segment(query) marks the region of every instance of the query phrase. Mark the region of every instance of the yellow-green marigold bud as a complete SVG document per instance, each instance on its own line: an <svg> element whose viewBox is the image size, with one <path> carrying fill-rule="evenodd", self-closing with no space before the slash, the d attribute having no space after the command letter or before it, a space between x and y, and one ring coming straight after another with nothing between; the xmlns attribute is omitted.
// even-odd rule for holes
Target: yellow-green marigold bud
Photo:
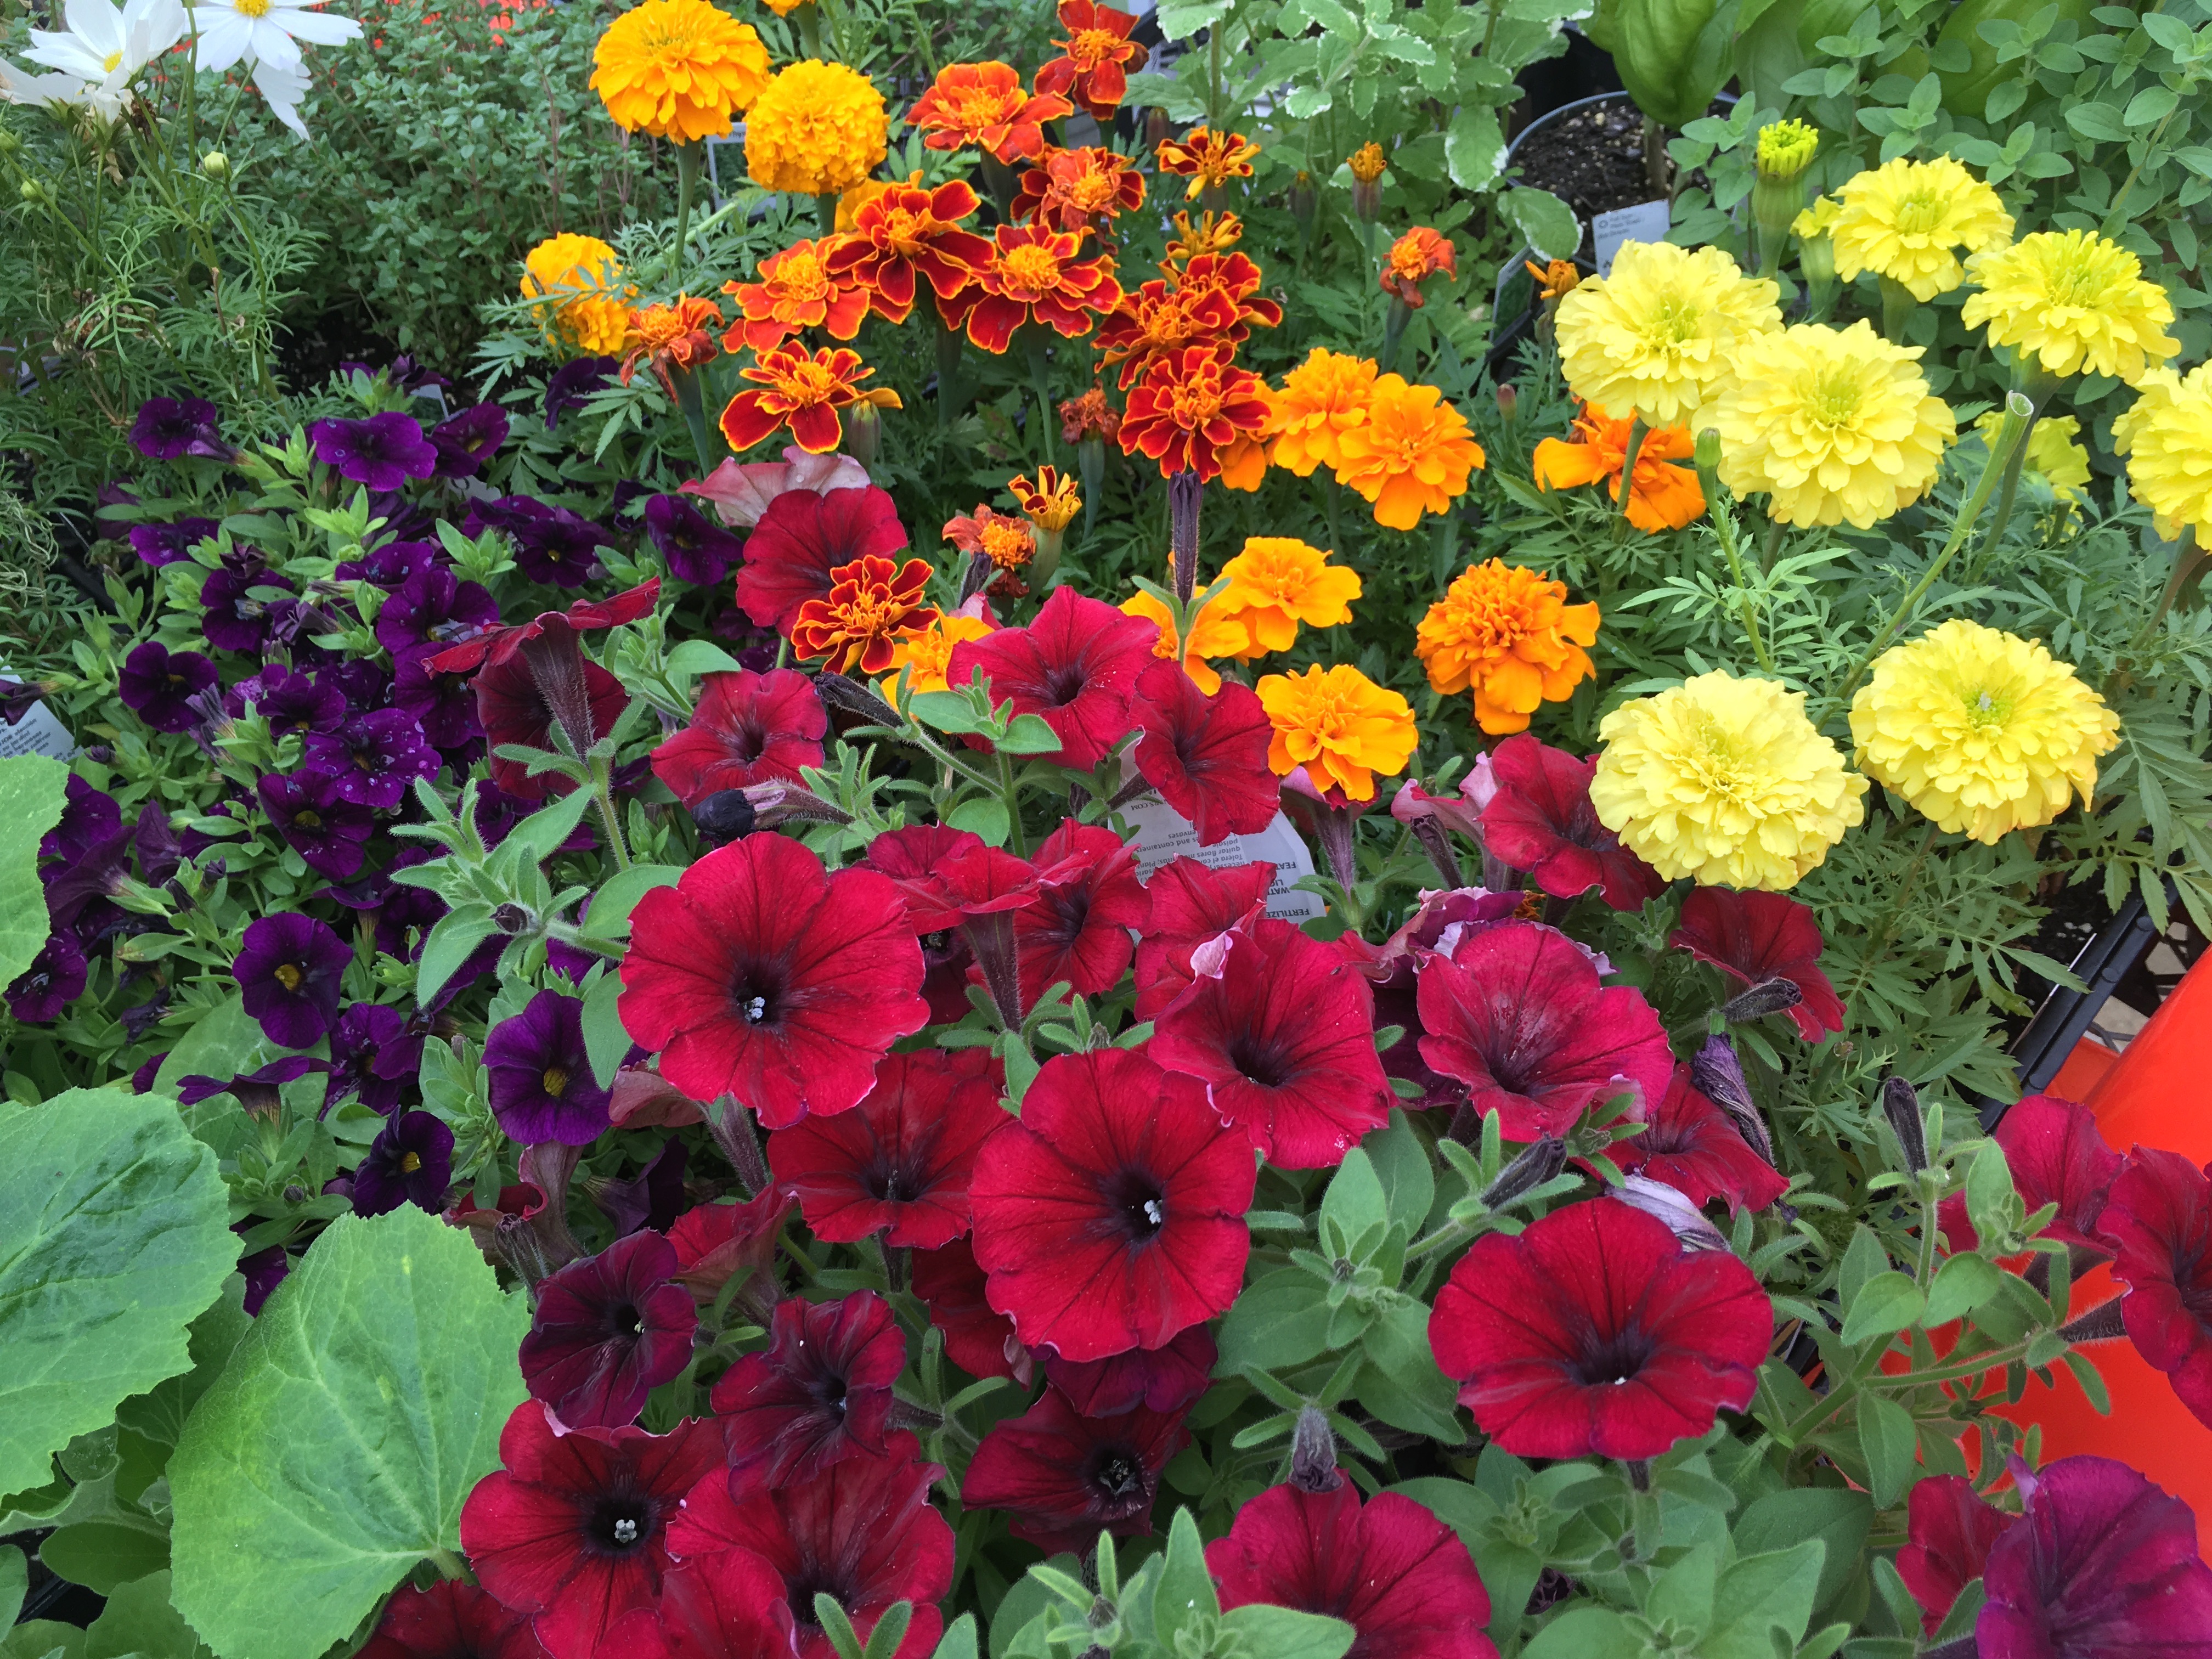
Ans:
<svg viewBox="0 0 2212 1659"><path fill-rule="evenodd" d="M1820 142L1818 130L1803 121L1790 119L1769 124L1759 131L1756 142L1756 167L1759 178L1791 182L1802 175L1817 155Z"/></svg>

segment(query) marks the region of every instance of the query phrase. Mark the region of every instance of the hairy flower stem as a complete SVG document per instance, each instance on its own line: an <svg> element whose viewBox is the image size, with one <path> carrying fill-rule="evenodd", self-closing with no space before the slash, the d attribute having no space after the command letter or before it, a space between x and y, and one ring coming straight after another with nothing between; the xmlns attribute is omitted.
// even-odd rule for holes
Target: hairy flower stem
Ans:
<svg viewBox="0 0 2212 1659"><path fill-rule="evenodd" d="M710 1103L706 1112L711 1134L750 1198L767 1190L772 1178L749 1113L726 1093Z"/></svg>
<svg viewBox="0 0 2212 1659"><path fill-rule="evenodd" d="M1650 428L1640 413L1632 416L1625 449L1620 489L1613 524L1613 538L1617 541L1622 538L1630 526L1627 514L1633 490L1634 469Z"/></svg>
<svg viewBox="0 0 2212 1659"><path fill-rule="evenodd" d="M1738 592L1738 616L1747 641L1759 666L1771 675L1777 672L1776 665L1764 641L1759 626L1756 606L1741 556L1740 529L1732 500L1723 496L1716 468L1707 465L1705 456L1708 446L1701 443L1698 453L1698 470L1717 538L1720 543ZM1626 500L1629 473L1624 471L1623 501Z"/></svg>
<svg viewBox="0 0 2212 1659"><path fill-rule="evenodd" d="M688 237L689 227L699 168L696 146L678 142L674 147L678 176L678 200L674 237L669 258L669 277L672 283L680 276Z"/></svg>
<svg viewBox="0 0 2212 1659"><path fill-rule="evenodd" d="M618 869L629 869L633 862L622 828L619 812L612 795L611 762L604 757L595 757L590 763L592 782L599 815Z"/></svg>
<svg viewBox="0 0 2212 1659"><path fill-rule="evenodd" d="M2122 1297L2115 1297L2090 1309L2060 1328L2059 1334L2070 1343L2080 1344L2087 1342L2116 1340L2127 1334L2122 1315Z"/></svg>

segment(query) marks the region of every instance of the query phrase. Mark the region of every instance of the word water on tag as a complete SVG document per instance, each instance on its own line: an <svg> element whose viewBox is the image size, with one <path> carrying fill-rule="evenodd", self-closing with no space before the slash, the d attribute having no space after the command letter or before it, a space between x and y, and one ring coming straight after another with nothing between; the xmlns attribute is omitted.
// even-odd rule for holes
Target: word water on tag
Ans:
<svg viewBox="0 0 2212 1659"><path fill-rule="evenodd" d="M1285 814L1279 811L1270 825L1255 835L1232 835L1210 847L1200 847L1194 826L1155 793L1138 797L1122 811L1130 826L1139 872L1146 876L1179 856L1188 856L1212 869L1224 869L1263 861L1275 866L1267 897L1267 914L1275 919L1297 923L1323 915L1326 908L1317 893L1295 890L1291 884L1315 872L1311 853Z"/></svg>
<svg viewBox="0 0 2212 1659"><path fill-rule="evenodd" d="M1601 277L1609 276L1620 246L1628 242L1659 243L1666 240L1670 226L1669 204L1663 199L1636 204L1595 216L1592 222L1594 249L1598 274Z"/></svg>
<svg viewBox="0 0 2212 1659"><path fill-rule="evenodd" d="M26 754L38 754L64 761L73 758L79 751L71 732L42 700L33 704L13 726L0 719L0 758L9 758ZM0 665L0 689L9 689L20 683L4 665Z"/></svg>

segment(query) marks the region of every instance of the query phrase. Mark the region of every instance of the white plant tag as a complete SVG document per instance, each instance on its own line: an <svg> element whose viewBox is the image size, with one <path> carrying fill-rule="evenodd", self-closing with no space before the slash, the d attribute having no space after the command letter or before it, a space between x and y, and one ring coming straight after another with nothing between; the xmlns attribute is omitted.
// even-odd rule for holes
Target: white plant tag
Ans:
<svg viewBox="0 0 2212 1659"><path fill-rule="evenodd" d="M1598 215L1593 220L1594 250L1599 276L1608 276L1620 246L1630 241L1656 243L1665 241L1670 227L1670 204L1664 199L1639 204Z"/></svg>
<svg viewBox="0 0 2212 1659"><path fill-rule="evenodd" d="M1316 870L1310 851L1285 814L1279 811L1270 825L1255 835L1231 835L1210 847L1200 847L1194 826L1155 793L1145 793L1121 810L1131 828L1139 872L1146 876L1179 856L1188 856L1212 869L1231 868L1261 861L1276 866L1267 896L1267 915L1279 920L1300 922L1322 915L1326 908L1319 894L1293 889L1292 884Z"/></svg>
<svg viewBox="0 0 2212 1659"><path fill-rule="evenodd" d="M0 758L9 758L25 754L39 754L67 762L79 752L72 734L42 700L33 704L13 726L0 720ZM0 681L14 682L15 675L4 664L0 664Z"/></svg>

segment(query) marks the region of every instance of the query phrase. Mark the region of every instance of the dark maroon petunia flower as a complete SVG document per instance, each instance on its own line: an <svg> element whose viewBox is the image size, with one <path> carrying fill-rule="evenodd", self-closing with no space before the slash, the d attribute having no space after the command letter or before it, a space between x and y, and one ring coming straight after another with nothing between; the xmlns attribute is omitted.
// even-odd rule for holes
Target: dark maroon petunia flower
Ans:
<svg viewBox="0 0 2212 1659"><path fill-rule="evenodd" d="M1136 765L1144 780L1196 830L1200 846L1212 846L1232 834L1253 834L1267 829L1279 809L1280 784L1267 764L1273 726L1255 692L1233 682L1224 682L1211 698L1200 690L1179 663L1156 659L1139 674L1130 705L1130 718L1144 734L1135 750Z"/></svg>
<svg viewBox="0 0 2212 1659"><path fill-rule="evenodd" d="M568 409L583 405L591 396L613 384L619 368L619 359L612 356L586 356L562 365L548 380L544 398L544 425L549 432L556 428L560 416Z"/></svg>
<svg viewBox="0 0 2212 1659"><path fill-rule="evenodd" d="M489 766L493 781L510 794L532 801L568 794L576 784L556 772L531 773L526 762L501 757L496 750L507 744L550 751L556 711L526 664L518 661L486 663L474 676L477 717L492 753ZM611 732L629 699L618 678L593 662L581 663L581 684L594 742ZM451 653L419 659L427 670L434 670Z"/></svg>
<svg viewBox="0 0 2212 1659"><path fill-rule="evenodd" d="M793 1621L786 1601L784 1577L769 1563L749 1550L727 1549L695 1561L679 1563L665 1574L658 1607L635 1609L619 1621L611 1632L606 1651L626 1659L787 1659L792 1651Z"/></svg>
<svg viewBox="0 0 2212 1659"><path fill-rule="evenodd" d="M1404 1034L1379 1056L1387 1077L1408 1080L1422 1092L1403 1102L1408 1109L1422 1110L1463 1104L1469 1093L1465 1085L1437 1071L1421 1057L1420 1041L1425 1035L1417 1000L1419 970L1435 954L1450 955L1462 939L1517 916L1525 895L1516 891L1493 892L1476 886L1429 891L1395 933L1378 946L1368 946L1356 932L1340 935L1335 945L1374 988L1376 1027L1398 1026Z"/></svg>
<svg viewBox="0 0 2212 1659"><path fill-rule="evenodd" d="M1023 1006L1030 1008L1053 983L1066 981L1078 995L1097 996L1118 984L1133 956L1132 929L1142 930L1150 916L1151 901L1135 866L1135 849L1106 828L1082 825L1069 818L1036 848L1036 866L1060 878L1042 884L1036 902L1015 912L1013 923Z"/></svg>
<svg viewBox="0 0 2212 1659"><path fill-rule="evenodd" d="M337 1019L342 976L354 953L326 923L289 911L252 922L244 932L241 952L234 963L233 975L241 990L245 1011L259 1023L270 1040L287 1048L307 1048L325 1035Z"/></svg>
<svg viewBox="0 0 2212 1659"><path fill-rule="evenodd" d="M653 750L653 773L691 808L714 793L775 778L799 782L800 767L822 767L828 716L807 675L782 668L763 674L743 671L705 675L690 723Z"/></svg>
<svg viewBox="0 0 2212 1659"><path fill-rule="evenodd" d="M526 1145L550 1141L577 1146L588 1145L609 1127L610 1091L598 1085L582 1034L582 1002L553 990L538 992L521 1012L501 1021L486 1036L483 1058L489 1073L489 1102L502 1129L515 1141Z"/></svg>
<svg viewBox="0 0 2212 1659"><path fill-rule="evenodd" d="M26 1024L45 1024L58 1019L69 1003L83 992L88 978L88 963L74 934L65 927L50 935L27 968L6 988L5 997L14 1018Z"/></svg>
<svg viewBox="0 0 2212 1659"><path fill-rule="evenodd" d="M1202 1326L1191 1326L1159 1349L1135 1349L1097 1361L1072 1361L1048 1351L1045 1364L1047 1380L1085 1417L1109 1417L1141 1408L1158 1413L1176 1413L1187 1409L1207 1389L1219 1353L1213 1336Z"/></svg>
<svg viewBox="0 0 2212 1659"><path fill-rule="evenodd" d="M1225 1311L1240 1288L1251 1242L1243 1218L1254 1192L1254 1165L1245 1137L1219 1118L1197 1080L1165 1071L1142 1049L1107 1048L1048 1060L1024 1097L1022 1117L985 1144L971 1184L975 1258L988 1273L990 1304L1012 1317L1026 1346L1050 1346L1072 1360L1099 1359L1136 1347L1160 1347L1185 1328Z"/></svg>
<svg viewBox="0 0 2212 1659"><path fill-rule="evenodd" d="M944 1334L946 1356L963 1370L977 1377L1012 1377L1026 1389L1034 1373L1034 1359L1020 1342L1012 1322L995 1310L987 1300L988 1277L975 1258L971 1242L963 1237L934 1250L918 1251L913 1258L912 1289L929 1307L931 1322Z"/></svg>
<svg viewBox="0 0 2212 1659"><path fill-rule="evenodd" d="M40 857L58 857L74 862L122 830L120 810L114 799L72 772L65 779L64 806L60 818L41 840L38 852Z"/></svg>
<svg viewBox="0 0 2212 1659"><path fill-rule="evenodd" d="M908 538L889 493L873 486L818 494L811 489L791 490L775 498L743 545L744 562L736 577L736 603L757 625L787 635L802 605L810 600L827 599L833 588L830 571L866 556L890 557L908 547Z"/></svg>
<svg viewBox="0 0 2212 1659"><path fill-rule="evenodd" d="M1154 1019L1194 979L1190 957L1197 947L1233 928L1249 924L1263 914L1275 866L1265 862L1214 869L1185 855L1153 870L1146 881L1152 911L1135 948L1138 1019Z"/></svg>
<svg viewBox="0 0 2212 1659"><path fill-rule="evenodd" d="M2150 1365L2166 1373L2178 1397L2199 1420L2212 1426L2212 1179L2177 1152L2137 1146L2129 1155L2112 1185L2098 1229L2116 1252L2112 1275L2128 1287L2119 1306L2128 1336Z"/></svg>
<svg viewBox="0 0 2212 1659"><path fill-rule="evenodd" d="M202 633L215 648L250 655L259 655L270 642L278 618L277 605L294 586L288 579L270 572L257 555L244 559L227 560L223 567L210 572L201 589Z"/></svg>
<svg viewBox="0 0 2212 1659"><path fill-rule="evenodd" d="M769 1350L741 1357L714 1386L709 1404L724 1423L732 1480L777 1487L809 1480L848 1457L887 1455L886 1432L894 1384L907 1363L905 1340L890 1304L872 1292L860 1291L829 1304L787 1299L775 1305Z"/></svg>
<svg viewBox="0 0 2212 1659"><path fill-rule="evenodd" d="M158 568L188 558L193 547L218 535L220 526L217 520L190 516L172 523L131 526L127 535L133 550L147 566Z"/></svg>
<svg viewBox="0 0 2212 1659"><path fill-rule="evenodd" d="M202 718L188 700L217 684L219 676L214 665L205 655L188 651L172 653L155 641L136 647L127 656L118 675L118 698L148 726L157 732L180 732L189 730Z"/></svg>
<svg viewBox="0 0 2212 1659"><path fill-rule="evenodd" d="M450 567L451 562L440 544L433 541L389 541L364 554L359 560L342 562L334 569L335 580L362 580L392 593L414 575L428 569Z"/></svg>
<svg viewBox="0 0 2212 1659"><path fill-rule="evenodd" d="M1429 1328L1437 1364L1462 1384L1458 1398L1500 1449L1524 1457L1649 1459L1711 1428L1721 1407L1740 1410L1749 1402L1772 1334L1771 1304L1747 1267L1731 1253L1683 1250L1665 1224L1624 1203L1589 1200L1554 1212L1514 1237L1495 1232L1477 1239L1437 1295Z"/></svg>
<svg viewBox="0 0 2212 1659"><path fill-rule="evenodd" d="M386 600L375 620L377 641L402 665L413 654L441 650L499 625L499 608L489 591L477 582L460 580L449 568L434 565L410 576Z"/></svg>
<svg viewBox="0 0 2212 1659"><path fill-rule="evenodd" d="M279 664L270 664L259 672L232 686L226 694L225 708L234 719L251 712L268 723L272 735L280 737L297 732L327 732L341 726L349 712L343 694L333 682L321 681Z"/></svg>
<svg viewBox="0 0 2212 1659"><path fill-rule="evenodd" d="M1014 1121L1000 1105L1000 1073L987 1050L970 1049L889 1054L878 1069L872 1087L854 1110L827 1116L811 1115L770 1136L767 1155L779 1188L795 1193L810 1230L825 1242L852 1243L881 1231L890 1247L934 1249L966 1232L970 1224L969 1188L977 1154L990 1138Z"/></svg>
<svg viewBox="0 0 2212 1659"><path fill-rule="evenodd" d="M460 1540L480 1583L509 1608L532 1615L535 1633L553 1659L595 1659L608 1627L629 1610L656 1601L671 1561L667 1532L684 1495L711 1473L719 1480L723 1445L720 1428L708 1419L686 1419L665 1437L630 1427L557 1432L541 1402L526 1399L511 1416L501 1437L501 1468L482 1479L466 1499L460 1518Z"/></svg>
<svg viewBox="0 0 2212 1659"><path fill-rule="evenodd" d="M676 1277L702 1304L712 1304L732 1278L743 1273L771 1276L777 1241L783 1224L795 1206L787 1193L773 1188L748 1201L701 1205L679 1216L669 1231L669 1241L678 1252L679 1264Z"/></svg>
<svg viewBox="0 0 2212 1659"><path fill-rule="evenodd" d="M189 455L227 461L235 459L236 451L221 438L217 425L218 412L212 402L195 398L153 398L142 404L132 428L132 444L151 459L173 459Z"/></svg>
<svg viewBox="0 0 2212 1659"><path fill-rule="evenodd" d="M374 1633L355 1659L541 1659L543 1652L526 1617L509 1609L483 1589L455 1580L441 1580L422 1590L404 1583L387 1604Z"/></svg>
<svg viewBox="0 0 2212 1659"><path fill-rule="evenodd" d="M955 1547L952 1529L928 1501L930 1486L944 1470L919 1460L919 1444L910 1433L890 1436L886 1455L848 1457L807 1480L769 1489L715 1472L689 1492L672 1530L670 1547L689 1569L724 1551L747 1551L769 1563L779 1575L793 1626L793 1659L834 1659L835 1649L815 1620L814 1598L828 1593L851 1620L864 1644L884 1612L900 1600L912 1603L912 1621L895 1659L926 1659L943 1632L938 1602L951 1590Z"/></svg>
<svg viewBox="0 0 2212 1659"><path fill-rule="evenodd" d="M1021 1418L1000 1422L988 1432L963 1477L960 1498L964 1508L995 1507L1011 1513L1011 1532L1050 1553L1087 1553L1103 1531L1119 1536L1148 1536L1160 1471L1189 1439L1182 1415L1139 1409L1109 1418L1084 1418L1058 1391L1048 1389Z"/></svg>
<svg viewBox="0 0 2212 1659"><path fill-rule="evenodd" d="M563 611L544 611L526 623L490 629L443 649L435 660L441 670L467 671L488 663L503 665L528 659L533 647L569 648L577 635L635 623L653 611L659 598L659 584L657 577L605 600L575 600Z"/></svg>
<svg viewBox="0 0 2212 1659"><path fill-rule="evenodd" d="M366 860L366 844L375 827L373 808L345 799L331 773L309 767L289 775L270 774L258 780L257 796L270 823L313 871L335 880L349 879L359 872Z"/></svg>
<svg viewBox="0 0 2212 1659"><path fill-rule="evenodd" d="M1498 1650L1486 1633L1492 1602L1468 1547L1433 1512L1408 1497L1384 1492L1362 1504L1358 1488L1346 1480L1330 1492L1315 1492L1288 1485L1271 1487L1238 1509L1231 1533L1206 1546L1206 1565L1218 1582L1223 1610L1257 1602L1346 1620L1358 1632L1346 1659L1496 1659Z"/></svg>
<svg viewBox="0 0 2212 1659"><path fill-rule="evenodd" d="M1630 988L1601 988L1598 968L1583 946L1554 929L1529 922L1509 922L1461 938L1450 955L1433 957L1419 971L1417 1003L1424 1035L1419 1050L1429 1066L1468 1085L1474 1113L1498 1110L1505 1139L1525 1142L1569 1130L1589 1107L1611 1095L1624 1079L1638 1085L1646 1103L1664 1100L1674 1065L1664 1029L1640 993Z"/></svg>
<svg viewBox="0 0 2212 1659"><path fill-rule="evenodd" d="M439 423L428 435L435 453L434 474L442 477L474 477L504 443L510 431L509 417L497 404L483 403L473 406Z"/></svg>
<svg viewBox="0 0 2212 1659"><path fill-rule="evenodd" d="M479 697L469 675L436 671L428 665L429 653L414 653L399 662L392 692L393 706L413 718L422 729L426 741L460 768L481 752L485 733L478 712Z"/></svg>
<svg viewBox="0 0 2212 1659"><path fill-rule="evenodd" d="M338 1019L331 1036L331 1068L325 1098L325 1109L347 1097L356 1097L369 1109L387 1116L398 1107L404 1084L418 1076L423 1038L410 1030L407 1020L396 1007L358 1001L347 1008Z"/></svg>
<svg viewBox="0 0 2212 1659"><path fill-rule="evenodd" d="M671 574L680 580L703 586L719 583L744 556L745 543L726 529L709 521L681 495L655 495L647 503L643 518L648 536L666 562Z"/></svg>
<svg viewBox="0 0 2212 1659"><path fill-rule="evenodd" d="M626 1237L646 1228L665 1234L684 1208L684 1175L689 1155L684 1141L672 1137L663 1140L660 1151L635 1176L605 1179L592 1188L592 1200L614 1226L617 1237ZM696 1111L696 1106L668 1091L667 1098Z"/></svg>
<svg viewBox="0 0 2212 1659"><path fill-rule="evenodd" d="M1512 868L1532 874L1541 891L1570 900L1596 886L1607 906L1620 911L1636 911L1667 885L1657 872L1626 848L1600 823L1588 795L1596 759L1579 760L1523 732L1508 738L1488 757L1494 793L1480 813L1481 836L1487 852Z"/></svg>
<svg viewBox="0 0 2212 1659"><path fill-rule="evenodd" d="M2172 1659L2212 1651L2212 1572L2199 1554L2196 1519L2190 1508L2122 1462L2081 1455L2059 1460L2033 1474L2015 1459L2010 1466L2025 1511L1990 1547L1982 1577L1985 1599L1977 1618L1974 1637L1980 1659Z"/></svg>
<svg viewBox="0 0 2212 1659"><path fill-rule="evenodd" d="M1061 586L1054 589L1029 627L1002 629L954 646L947 672L949 684L966 686L979 666L989 679L994 703L1011 701L1016 713L1038 714L1060 739L1062 748L1051 759L1076 770L1089 771L1127 738L1131 729L1131 702L1139 677L1152 663L1158 631L1152 623Z"/></svg>
<svg viewBox="0 0 2212 1659"><path fill-rule="evenodd" d="M1899 1574L1921 1609L1923 1636L1934 1638L1966 1583L1981 1577L1991 1546L2018 1518L1983 1500L1966 1477L1924 1475L1911 1486L1908 1508L1908 1541L1894 1559Z"/></svg>
<svg viewBox="0 0 2212 1659"><path fill-rule="evenodd" d="M868 865L891 879L905 900L908 922L918 937L957 928L1000 1013L1011 1024L1018 1024L1024 1013L1015 929L1017 915L1040 903L1054 884L1079 880L1086 866L1080 857L1064 857L1047 868L987 844L972 833L933 824L898 830L877 836L868 847Z"/></svg>
<svg viewBox="0 0 2212 1659"><path fill-rule="evenodd" d="M2030 1214L2047 1203L2057 1203L2057 1211L2041 1234L2075 1248L2108 1255L2112 1247L2100 1228L2112 1184L2123 1168L2123 1158L2106 1143L2093 1113L2081 1105L2047 1094L2025 1097L2005 1111L1993 1133L2025 1208ZM1953 1250L1974 1249L1979 1243L1961 1192L1942 1199L1937 1221Z"/></svg>
<svg viewBox="0 0 2212 1659"><path fill-rule="evenodd" d="M619 1015L633 1038L659 1058L662 1077L697 1101L732 1094L771 1128L787 1127L808 1114L847 1111L866 1093L891 1042L921 1028L928 1010L918 994L923 962L897 889L876 872L854 867L831 872L799 842L761 832L708 854L687 869L678 884L647 892L633 913L632 946L623 964Z"/></svg>
<svg viewBox="0 0 2212 1659"><path fill-rule="evenodd" d="M606 531L568 508L557 507L526 495L516 495L471 501L463 528L473 537L489 526L500 529L514 542L517 562L529 580L568 590L584 585L596 567L598 546L609 539Z"/></svg>
<svg viewBox="0 0 2212 1659"><path fill-rule="evenodd" d="M397 708L382 708L356 716L333 733L308 735L304 757L307 767L327 773L340 799L386 811L398 806L416 779L434 776L442 763L413 715Z"/></svg>
<svg viewBox="0 0 2212 1659"><path fill-rule="evenodd" d="M690 1292L673 1280L679 1258L666 1237L642 1230L617 1240L597 1255L570 1263L538 1284L532 1326L520 1347L520 1362L528 1390L568 1428L612 1428L635 1422L653 1389L677 1376L690 1361L698 1317Z"/></svg>
<svg viewBox="0 0 2212 1659"><path fill-rule="evenodd" d="M1618 1165L1674 1187L1698 1206L1724 1198L1732 1215L1744 1209L1763 1210L1787 1192L1789 1181L1754 1150L1718 1106L1693 1086L1689 1066L1677 1064L1668 1088L1656 1108L1646 1104L1644 1132L1612 1147L1610 1156Z"/></svg>
<svg viewBox="0 0 2212 1659"><path fill-rule="evenodd" d="M407 1112L388 1123L378 1135L352 1176L352 1201L356 1212L366 1217L384 1214L410 1202L434 1216L441 1211L452 1178L453 1131L444 1121L427 1111Z"/></svg>
<svg viewBox="0 0 2212 1659"><path fill-rule="evenodd" d="M1668 943L1721 969L1729 978L1747 988L1778 978L1796 987L1802 1000L1788 1011L1803 1040L1817 1043L1826 1032L1843 1030L1845 1009L1818 963L1825 942L1811 908L1784 894L1700 886L1684 901L1680 924Z"/></svg>
<svg viewBox="0 0 2212 1659"><path fill-rule="evenodd" d="M336 468L341 476L379 493L400 490L410 478L429 478L435 470L439 452L425 436L418 421L398 411L389 411L362 419L330 419L313 422L307 430L319 463Z"/></svg>
<svg viewBox="0 0 2212 1659"><path fill-rule="evenodd" d="M1334 1167L1364 1133L1386 1123L1394 1098L1374 1048L1373 996L1369 984L1340 954L1291 924L1261 916L1224 937L1226 949L1160 1014L1150 1048L1160 1064L1206 1083L1212 1109L1269 1161L1285 1168Z"/></svg>

